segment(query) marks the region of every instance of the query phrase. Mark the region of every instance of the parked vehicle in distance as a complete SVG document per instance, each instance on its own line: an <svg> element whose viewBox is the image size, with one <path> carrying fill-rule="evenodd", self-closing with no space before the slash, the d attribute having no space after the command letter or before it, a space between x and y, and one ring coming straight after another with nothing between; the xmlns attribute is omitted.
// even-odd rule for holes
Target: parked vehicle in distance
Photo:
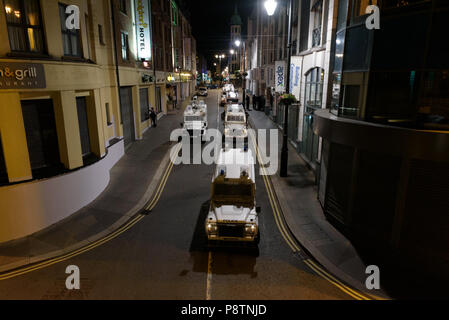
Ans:
<svg viewBox="0 0 449 320"><path fill-rule="evenodd" d="M236 104L228 105L224 115L224 133L222 138L223 148L248 148L248 139L247 122L247 118L248 114L244 110L243 106Z"/></svg>
<svg viewBox="0 0 449 320"><path fill-rule="evenodd" d="M223 90L224 93L233 92L235 91L234 85L232 84L225 84L222 90Z"/></svg>
<svg viewBox="0 0 449 320"><path fill-rule="evenodd" d="M260 212L260 208L256 206L256 199L255 164L251 150L235 149L221 150L218 157L217 166L213 178L211 192L211 199L209 211L205 221L205 228L207 237L210 245L222 241L234 241L258 244L260 239L259 224L258 216Z"/></svg>
<svg viewBox="0 0 449 320"><path fill-rule="evenodd" d="M184 121L181 125L188 133L191 138L201 137L202 138L206 132L208 127L207 110L207 106L202 99L198 101L192 101L190 105L187 106L184 112Z"/></svg>
<svg viewBox="0 0 449 320"><path fill-rule="evenodd" d="M237 104L239 101L238 93L236 92L231 91L227 93L227 97L226 100L227 104Z"/></svg>
<svg viewBox="0 0 449 320"><path fill-rule="evenodd" d="M196 93L200 96L204 96L207 97L208 95L208 91L206 87L201 87L198 89L198 93Z"/></svg>
<svg viewBox="0 0 449 320"><path fill-rule="evenodd" d="M227 95L226 93L222 93L220 100L220 106L223 107L227 104Z"/></svg>

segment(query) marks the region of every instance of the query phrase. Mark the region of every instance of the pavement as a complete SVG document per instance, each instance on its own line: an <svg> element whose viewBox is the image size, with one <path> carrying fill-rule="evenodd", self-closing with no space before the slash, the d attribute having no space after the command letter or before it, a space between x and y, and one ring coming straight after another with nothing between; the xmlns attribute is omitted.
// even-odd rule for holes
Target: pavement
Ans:
<svg viewBox="0 0 449 320"><path fill-rule="evenodd" d="M125 154L122 158L112 169L110 173L111 177L109 185L97 199L87 206L65 219L45 229L26 237L0 244L0 272L4 272L50 259L75 251L99 240L113 233L141 212L143 207L154 193L158 184L169 162L169 152L171 145L168 139L172 130L178 127L182 114L179 109L175 109L158 121L158 127L148 129L145 133L143 139L135 142L127 149ZM190 99L186 99L182 104L182 111Z"/></svg>
<svg viewBox="0 0 449 320"><path fill-rule="evenodd" d="M288 178L281 178L278 174L270 176L276 195L279 200L283 215L290 231L302 247L323 266L339 279L362 292L382 298L389 298L383 290L368 291L365 282L368 276L366 272L367 266L349 241L326 220L321 206L318 200L318 192L314 174L290 143L289 145ZM250 124L257 129L280 129L264 112L252 110L250 114ZM282 148L282 131L279 131L279 156Z"/></svg>

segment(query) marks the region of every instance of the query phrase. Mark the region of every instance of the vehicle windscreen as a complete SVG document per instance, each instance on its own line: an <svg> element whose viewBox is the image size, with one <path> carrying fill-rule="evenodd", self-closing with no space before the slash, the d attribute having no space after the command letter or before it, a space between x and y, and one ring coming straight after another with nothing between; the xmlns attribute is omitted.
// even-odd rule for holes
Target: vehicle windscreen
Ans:
<svg viewBox="0 0 449 320"><path fill-rule="evenodd" d="M236 185L220 184L216 184L215 186L214 193L214 197L220 198L223 197L230 197L234 196L251 197L252 195L252 186L250 185Z"/></svg>
<svg viewBox="0 0 449 320"><path fill-rule="evenodd" d="M212 187L212 195L211 199L213 206L219 207L225 205L230 205L241 206L251 208L254 206L255 190L255 186L253 182L247 177L242 177L239 179L226 179L222 176L218 176L215 180Z"/></svg>
<svg viewBox="0 0 449 320"><path fill-rule="evenodd" d="M185 122L198 121L202 121L202 117L200 116L185 116Z"/></svg>
<svg viewBox="0 0 449 320"><path fill-rule="evenodd" d="M226 121L229 122L245 122L244 116L234 115L228 115Z"/></svg>

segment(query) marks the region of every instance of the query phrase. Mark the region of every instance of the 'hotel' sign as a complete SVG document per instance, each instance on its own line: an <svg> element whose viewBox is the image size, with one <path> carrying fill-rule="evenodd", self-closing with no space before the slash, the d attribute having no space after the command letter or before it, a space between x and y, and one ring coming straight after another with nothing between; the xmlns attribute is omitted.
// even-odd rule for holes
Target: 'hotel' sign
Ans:
<svg viewBox="0 0 449 320"><path fill-rule="evenodd" d="M0 89L25 89L46 88L46 82L44 69L43 65L38 64L16 63L8 63L0 62Z"/></svg>
<svg viewBox="0 0 449 320"><path fill-rule="evenodd" d="M140 59L151 60L152 56L151 37L151 6L149 0L135 0L135 5L136 15L135 13L136 21L136 29L138 56Z"/></svg>

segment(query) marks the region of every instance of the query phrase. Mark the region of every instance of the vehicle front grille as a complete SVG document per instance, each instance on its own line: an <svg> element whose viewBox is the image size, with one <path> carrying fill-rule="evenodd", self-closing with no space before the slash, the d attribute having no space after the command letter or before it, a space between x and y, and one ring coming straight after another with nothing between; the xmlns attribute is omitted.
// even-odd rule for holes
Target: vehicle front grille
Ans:
<svg viewBox="0 0 449 320"><path fill-rule="evenodd" d="M226 224L219 224L218 227L218 232L220 237L238 237L240 238L244 236L244 230L245 226L243 225L238 224L234 225Z"/></svg>

